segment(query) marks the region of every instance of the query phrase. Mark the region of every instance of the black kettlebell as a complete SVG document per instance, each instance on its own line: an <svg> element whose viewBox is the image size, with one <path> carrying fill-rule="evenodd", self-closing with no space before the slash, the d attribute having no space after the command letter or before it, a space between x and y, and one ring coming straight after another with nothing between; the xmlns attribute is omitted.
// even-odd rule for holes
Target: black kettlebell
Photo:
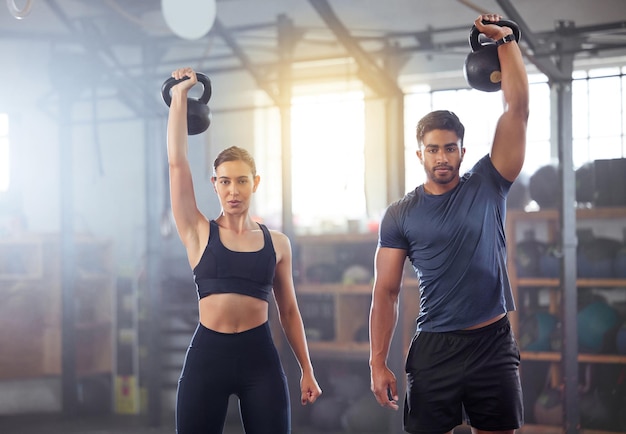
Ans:
<svg viewBox="0 0 626 434"><path fill-rule="evenodd" d="M464 66L464 72L467 83L473 88L481 91L490 92L494 92L501 89L501 69L497 51L497 47L496 42L488 38L478 38L481 34L474 24L470 30L469 41L472 52L468 54ZM484 22L498 25L498 26L511 28L516 41L520 41L521 33L519 27L515 22L507 20L501 20L493 23L485 21Z"/></svg>
<svg viewBox="0 0 626 434"><path fill-rule="evenodd" d="M212 89L209 77L202 73L196 73L197 79L203 86L203 92L199 99L188 97L187 101L187 113L188 135L197 135L207 130L211 122L211 113L208 104L212 94ZM161 90L162 96L165 103L169 107L171 103L171 88L182 81L187 80L188 76L178 81L171 76L163 84Z"/></svg>

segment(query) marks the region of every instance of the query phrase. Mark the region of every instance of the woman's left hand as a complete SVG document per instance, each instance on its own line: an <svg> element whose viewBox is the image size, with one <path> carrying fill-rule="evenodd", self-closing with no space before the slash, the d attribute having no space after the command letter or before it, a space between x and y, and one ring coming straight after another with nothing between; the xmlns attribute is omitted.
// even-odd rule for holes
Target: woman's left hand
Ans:
<svg viewBox="0 0 626 434"><path fill-rule="evenodd" d="M303 375L301 382L301 401L302 405L307 405L307 403L314 403L317 399L322 393L322 391L318 384L313 375Z"/></svg>

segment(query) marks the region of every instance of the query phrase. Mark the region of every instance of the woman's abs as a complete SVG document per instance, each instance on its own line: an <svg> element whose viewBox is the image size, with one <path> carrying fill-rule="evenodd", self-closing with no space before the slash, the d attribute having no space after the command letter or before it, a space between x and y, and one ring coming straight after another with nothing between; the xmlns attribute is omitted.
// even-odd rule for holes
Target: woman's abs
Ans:
<svg viewBox="0 0 626 434"><path fill-rule="evenodd" d="M207 328L222 333L239 333L256 327L268 321L268 303L263 300L244 295L232 293L224 294L212 294L199 300L199 319L201 324Z"/></svg>

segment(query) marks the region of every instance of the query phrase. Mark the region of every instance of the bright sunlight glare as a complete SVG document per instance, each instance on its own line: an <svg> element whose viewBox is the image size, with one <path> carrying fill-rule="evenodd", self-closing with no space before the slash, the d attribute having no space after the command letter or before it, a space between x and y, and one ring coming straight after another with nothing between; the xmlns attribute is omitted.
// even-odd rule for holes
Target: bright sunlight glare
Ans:
<svg viewBox="0 0 626 434"><path fill-rule="evenodd" d="M292 100L292 128L293 214L298 226L318 230L341 230L347 219L363 219L366 212L364 173L365 164L364 149L365 115L363 92L354 91L345 93L311 95L296 97Z"/></svg>

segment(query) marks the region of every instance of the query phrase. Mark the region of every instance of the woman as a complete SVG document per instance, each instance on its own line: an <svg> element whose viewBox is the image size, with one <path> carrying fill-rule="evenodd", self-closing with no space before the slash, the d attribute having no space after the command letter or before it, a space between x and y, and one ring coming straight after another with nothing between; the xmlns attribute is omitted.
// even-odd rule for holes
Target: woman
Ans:
<svg viewBox="0 0 626 434"><path fill-rule="evenodd" d="M190 266L193 270L199 298L199 323L187 352L177 392L176 421L178 434L222 434L230 394L238 395L241 417L246 433L281 434L291 432L289 395L286 380L269 328L269 302L273 293L283 329L301 369L301 404L313 403L322 392L316 381L305 338L303 323L297 304L292 274L292 257L289 239L282 233L270 230L252 219L249 213L251 199L260 182L253 158L243 148L231 147L221 152L215 160L212 181L222 207L220 215L214 220L209 220L197 209L190 167L187 157L187 93L198 81L192 68L181 68L171 74L177 80L188 78L172 86L168 125L168 154L172 208L178 234L186 249Z"/></svg>

